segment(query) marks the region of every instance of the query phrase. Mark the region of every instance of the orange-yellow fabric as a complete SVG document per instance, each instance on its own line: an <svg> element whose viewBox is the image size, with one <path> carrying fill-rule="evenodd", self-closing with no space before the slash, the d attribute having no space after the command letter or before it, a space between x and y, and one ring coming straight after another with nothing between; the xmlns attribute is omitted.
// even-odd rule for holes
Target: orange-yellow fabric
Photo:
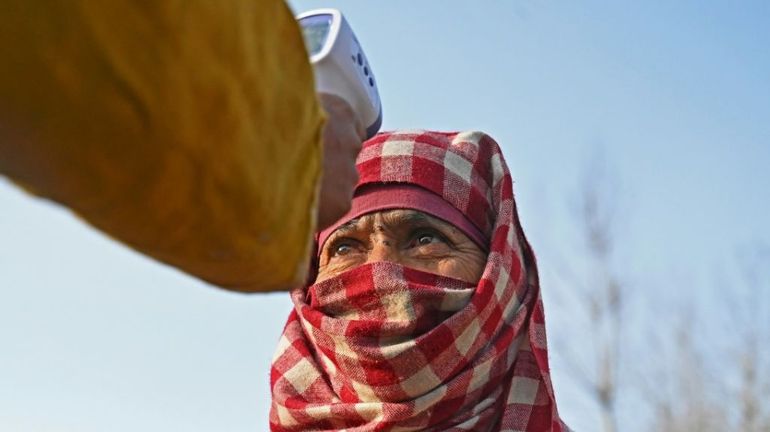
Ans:
<svg viewBox="0 0 770 432"><path fill-rule="evenodd" d="M0 12L0 173L38 195L66 205L95 227L139 251L221 287L244 291L287 289L303 278L314 226L317 188L321 167L321 138L324 116L315 95L312 72L297 24L283 0L237 1L42 0L4 0Z"/></svg>

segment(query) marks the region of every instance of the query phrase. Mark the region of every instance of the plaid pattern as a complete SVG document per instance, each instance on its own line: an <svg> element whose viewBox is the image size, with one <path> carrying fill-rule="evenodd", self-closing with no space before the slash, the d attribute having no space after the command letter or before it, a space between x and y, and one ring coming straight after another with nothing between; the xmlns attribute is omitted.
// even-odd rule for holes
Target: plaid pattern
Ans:
<svg viewBox="0 0 770 432"><path fill-rule="evenodd" d="M491 240L488 260L480 281L475 285L386 262L366 264L325 281L293 290L291 294L295 307L288 320L274 358L271 373L272 397L270 424L272 431L344 430L359 431L568 431L559 418L549 376L543 309L539 291L535 259L525 239L517 217L510 174L495 140L480 132L444 133L418 131L381 134L366 142L358 158L359 184L390 182L417 184L439 195L466 215Z"/></svg>

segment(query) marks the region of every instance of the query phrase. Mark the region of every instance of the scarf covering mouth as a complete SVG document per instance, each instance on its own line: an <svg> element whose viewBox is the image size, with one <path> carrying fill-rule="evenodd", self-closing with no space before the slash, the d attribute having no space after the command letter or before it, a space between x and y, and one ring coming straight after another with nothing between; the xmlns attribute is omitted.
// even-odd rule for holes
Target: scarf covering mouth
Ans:
<svg viewBox="0 0 770 432"><path fill-rule="evenodd" d="M405 184L418 186L436 194L462 213L489 241L489 252L482 276L476 285L387 262L368 263L318 283L295 288L291 293L294 306L278 345L271 368L272 401L269 426L274 431L568 431L558 415L549 373L544 318L535 259L518 221L511 176L496 141L481 132L450 133L410 131L379 134L363 144L357 163L360 178L357 191L367 185Z"/></svg>

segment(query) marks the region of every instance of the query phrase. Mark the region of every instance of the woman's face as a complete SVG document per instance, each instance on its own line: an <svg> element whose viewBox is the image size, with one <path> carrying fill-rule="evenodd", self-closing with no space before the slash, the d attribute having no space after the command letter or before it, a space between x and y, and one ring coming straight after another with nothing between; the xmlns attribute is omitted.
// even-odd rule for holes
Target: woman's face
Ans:
<svg viewBox="0 0 770 432"><path fill-rule="evenodd" d="M461 231L450 224L421 212L413 210L389 210L368 214L350 221L336 229L328 238L322 248L319 258L319 269L316 282L320 282L363 264L380 261L393 262L410 268L474 283L478 282L485 266L487 255Z"/></svg>

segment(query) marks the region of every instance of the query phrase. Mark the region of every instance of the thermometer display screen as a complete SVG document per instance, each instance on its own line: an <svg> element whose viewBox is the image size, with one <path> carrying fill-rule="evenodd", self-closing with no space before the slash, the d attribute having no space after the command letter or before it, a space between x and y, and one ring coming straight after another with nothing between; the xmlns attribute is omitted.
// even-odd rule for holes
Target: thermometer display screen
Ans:
<svg viewBox="0 0 770 432"><path fill-rule="evenodd" d="M311 56L320 52L324 46L328 37L332 22L333 17L329 14L325 14L321 15L315 15L300 19L300 21L306 46Z"/></svg>

